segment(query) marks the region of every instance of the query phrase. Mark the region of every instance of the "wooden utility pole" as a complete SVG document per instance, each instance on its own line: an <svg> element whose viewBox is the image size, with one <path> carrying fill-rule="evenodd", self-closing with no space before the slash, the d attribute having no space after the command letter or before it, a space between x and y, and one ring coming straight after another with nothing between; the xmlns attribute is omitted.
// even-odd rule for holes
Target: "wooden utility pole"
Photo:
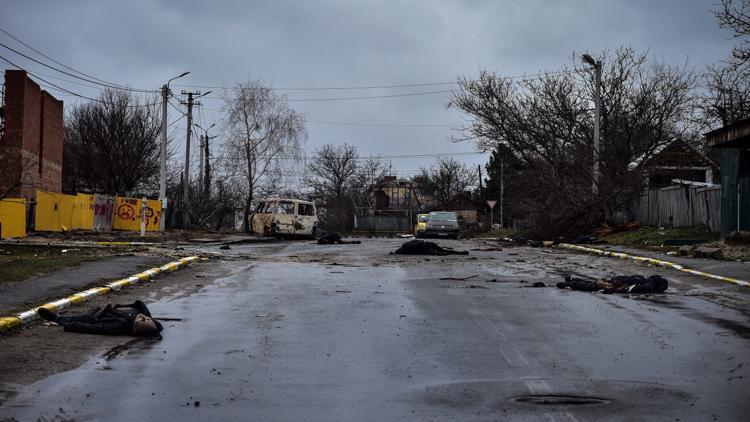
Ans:
<svg viewBox="0 0 750 422"><path fill-rule="evenodd" d="M478 165L479 184L479 188L480 198L482 197L483 188L482 183L482 174L481 165Z"/></svg>
<svg viewBox="0 0 750 422"><path fill-rule="evenodd" d="M180 102L183 104L187 105L187 128L185 154L185 162L184 177L182 201L183 213L183 229L189 229L189 199L190 177L190 142L192 130L192 110L194 105L200 105L200 103L195 101L196 97L193 96L200 96L200 91L192 92L182 91L182 95L187 95L188 97L187 102Z"/></svg>

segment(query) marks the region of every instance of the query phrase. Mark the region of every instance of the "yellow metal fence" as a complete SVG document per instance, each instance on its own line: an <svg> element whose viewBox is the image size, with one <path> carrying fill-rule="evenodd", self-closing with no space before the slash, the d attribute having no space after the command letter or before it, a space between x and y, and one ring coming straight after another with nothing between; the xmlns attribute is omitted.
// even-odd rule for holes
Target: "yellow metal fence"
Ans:
<svg viewBox="0 0 750 422"><path fill-rule="evenodd" d="M86 194L68 195L36 190L35 230L42 231L63 232L73 230L90 230L94 227L95 209L95 196ZM134 231L140 230L141 218L141 199L117 197L113 211L112 229ZM155 231L159 230L159 221L162 212L160 200L147 200L145 212L146 218L146 231Z"/></svg>
<svg viewBox="0 0 750 422"><path fill-rule="evenodd" d="M5 238L26 237L26 202L24 198L7 198L0 201L0 238Z"/></svg>

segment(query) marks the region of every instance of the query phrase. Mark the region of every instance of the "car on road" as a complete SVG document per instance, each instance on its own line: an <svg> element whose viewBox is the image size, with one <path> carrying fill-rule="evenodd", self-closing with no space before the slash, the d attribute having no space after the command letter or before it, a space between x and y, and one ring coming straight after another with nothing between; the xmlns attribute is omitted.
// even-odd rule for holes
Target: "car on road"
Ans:
<svg viewBox="0 0 750 422"><path fill-rule="evenodd" d="M318 220L314 202L295 199L269 198L260 202L255 211L249 218L252 232L259 235L281 237L315 237L317 230Z"/></svg>
<svg viewBox="0 0 750 422"><path fill-rule="evenodd" d="M429 219L429 214L418 214L416 223L414 229L414 236L418 238L424 237L427 229L427 223Z"/></svg>
<svg viewBox="0 0 750 422"><path fill-rule="evenodd" d="M427 227L425 232L425 236L447 237L458 238L460 233L460 228L457 214L452 211L436 211L431 213L430 211L427 223Z"/></svg>

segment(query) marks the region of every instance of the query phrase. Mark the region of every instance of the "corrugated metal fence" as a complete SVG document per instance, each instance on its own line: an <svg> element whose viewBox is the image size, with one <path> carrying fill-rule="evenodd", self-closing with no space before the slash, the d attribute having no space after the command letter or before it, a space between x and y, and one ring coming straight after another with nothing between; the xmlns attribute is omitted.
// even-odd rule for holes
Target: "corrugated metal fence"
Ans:
<svg viewBox="0 0 750 422"><path fill-rule="evenodd" d="M412 229L411 224L411 220L407 217L403 217L378 215L376 216L355 216L354 223L354 231L358 232L381 233L411 233Z"/></svg>
<svg viewBox="0 0 750 422"><path fill-rule="evenodd" d="M26 236L26 202L24 198L6 198L0 201L0 238L13 238Z"/></svg>
<svg viewBox="0 0 750 422"><path fill-rule="evenodd" d="M719 232L721 228L721 187L702 187L682 185L650 190L635 201L631 207L634 217L646 225L673 227L682 227L700 225L704 225L714 232Z"/></svg>
<svg viewBox="0 0 750 422"><path fill-rule="evenodd" d="M73 230L91 230L100 231L123 230L140 231L142 199L138 198L132 198L85 194L69 195L36 190L36 207L34 211L35 223L35 231L63 232ZM161 202L157 200L147 200L145 211L147 231L158 231L160 218L162 213Z"/></svg>

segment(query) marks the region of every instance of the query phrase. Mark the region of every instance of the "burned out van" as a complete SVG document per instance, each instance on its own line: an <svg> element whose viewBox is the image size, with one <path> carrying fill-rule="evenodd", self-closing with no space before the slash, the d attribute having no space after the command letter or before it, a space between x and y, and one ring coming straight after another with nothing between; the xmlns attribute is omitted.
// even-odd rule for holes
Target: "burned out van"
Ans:
<svg viewBox="0 0 750 422"><path fill-rule="evenodd" d="M283 199L269 198L260 202L251 216L250 226L254 234L267 236L290 237L314 237L317 230L318 219L314 202L292 199Z"/></svg>

